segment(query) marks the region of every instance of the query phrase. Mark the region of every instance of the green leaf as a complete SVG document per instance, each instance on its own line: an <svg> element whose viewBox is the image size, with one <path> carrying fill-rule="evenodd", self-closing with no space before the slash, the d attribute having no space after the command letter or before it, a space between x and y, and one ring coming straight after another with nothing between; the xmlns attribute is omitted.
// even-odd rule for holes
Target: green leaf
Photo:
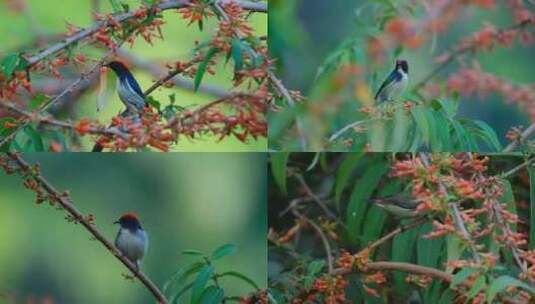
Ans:
<svg viewBox="0 0 535 304"><path fill-rule="evenodd" d="M411 109L411 111L414 121L415 121L417 126L423 137L423 141L426 145L427 144L429 143L430 135L430 126L423 106L416 106Z"/></svg>
<svg viewBox="0 0 535 304"><path fill-rule="evenodd" d="M5 118L0 118L0 138L7 136L12 133L16 130L16 127L11 128L7 128L5 127L5 123L10 123L17 124L17 120L15 118L11 117L3 117Z"/></svg>
<svg viewBox="0 0 535 304"><path fill-rule="evenodd" d="M211 257L212 260L216 260L224 257L227 256L235 254L237 250L237 246L232 244L225 244L215 249L211 256Z"/></svg>
<svg viewBox="0 0 535 304"><path fill-rule="evenodd" d="M467 295L467 300L469 300L476 296L482 289L486 287L486 281L485 276L482 275L478 277L471 287Z"/></svg>
<svg viewBox="0 0 535 304"><path fill-rule="evenodd" d="M253 288L257 290L260 289L258 285L251 279L245 275L241 273L234 271L227 271L229 272L225 272L219 275L219 277L224 277L229 276L234 277L240 279L245 282L252 286Z"/></svg>
<svg viewBox="0 0 535 304"><path fill-rule="evenodd" d="M438 140L440 143L440 151L451 151L450 123L447 118L443 116L443 112L434 112L434 118L436 122L437 127L436 130L436 136ZM439 150L434 150L437 151Z"/></svg>
<svg viewBox="0 0 535 304"><path fill-rule="evenodd" d="M448 118L453 119L456 114L457 114L458 108L458 101L454 101L443 99L439 100L436 101L442 106L442 108Z"/></svg>
<svg viewBox="0 0 535 304"><path fill-rule="evenodd" d="M459 151L470 151L470 144L467 133L465 129L458 121L452 119L451 124L454 129L454 134L455 132L458 143L458 147L454 150Z"/></svg>
<svg viewBox="0 0 535 304"><path fill-rule="evenodd" d="M218 287L214 286L208 286L203 292L200 301L201 304L212 304L221 303L224 298L224 290Z"/></svg>
<svg viewBox="0 0 535 304"><path fill-rule="evenodd" d="M509 287L516 287L524 289L530 293L531 295L535 295L535 290L532 286L513 277L509 276L501 276L496 279L492 281L486 293L487 297L487 302L491 304L497 294Z"/></svg>
<svg viewBox="0 0 535 304"><path fill-rule="evenodd" d="M33 97L29 103L29 108L30 110L34 110L38 108L43 102L49 98L48 96L42 93L38 93Z"/></svg>
<svg viewBox="0 0 535 304"><path fill-rule="evenodd" d="M321 272L321 271L325 266L325 260L316 260L309 263L309 264L307 268L307 275L311 276L315 276L317 274Z"/></svg>
<svg viewBox="0 0 535 304"><path fill-rule="evenodd" d="M465 281L468 277L477 272L478 272L478 269L466 267L464 268L453 276L452 281L450 285L450 287L454 287L460 284Z"/></svg>
<svg viewBox="0 0 535 304"><path fill-rule="evenodd" d="M376 240L380 237L384 227L385 221L386 223L387 213L383 209L379 207L372 203L370 207L367 211L365 216L366 218L363 225L362 238L363 244L367 244L372 242ZM378 193L378 197L384 197L393 195L400 192L401 188L401 184L398 180L394 180L382 186Z"/></svg>
<svg viewBox="0 0 535 304"><path fill-rule="evenodd" d="M444 238L428 239L423 238L419 238L417 242L417 264L419 265L436 268L439 268L440 264L440 258L441 258L445 243ZM428 222L420 227L420 235L424 235L432 231L432 223Z"/></svg>
<svg viewBox="0 0 535 304"><path fill-rule="evenodd" d="M490 148L497 152L501 151L503 148L501 144L498 139L498 137L495 131L488 124L483 121L478 120L474 120L473 123L479 128L480 132L478 132L478 136L479 135L485 140L489 147Z"/></svg>
<svg viewBox="0 0 535 304"><path fill-rule="evenodd" d="M369 205L367 201L374 191L384 174L388 171L389 167L388 162L384 160L382 155L379 153L379 158L371 159L370 164L355 185L350 198L350 202L347 208L346 214L349 237L352 242L356 243L361 234L362 228L362 224L364 220L366 211Z"/></svg>
<svg viewBox="0 0 535 304"><path fill-rule="evenodd" d="M14 53L7 56L3 58L1 65L3 72L3 73L8 79L11 75L15 70L19 63L20 56L18 53Z"/></svg>
<svg viewBox="0 0 535 304"><path fill-rule="evenodd" d="M186 249L188 250L183 250L181 253L184 255L192 255L197 256L201 256L204 254L201 251L192 249Z"/></svg>
<svg viewBox="0 0 535 304"><path fill-rule="evenodd" d="M351 176L351 174L361 158L365 154L361 153L346 153L344 159L338 168L336 173L335 186L335 200L339 206L341 196Z"/></svg>
<svg viewBox="0 0 535 304"><path fill-rule="evenodd" d="M182 284L192 275L198 272L205 264L202 262L196 262L194 263L189 265L185 267L180 268L172 275L170 279L167 280L163 286L162 292L167 295L167 292L173 284Z"/></svg>
<svg viewBox="0 0 535 304"><path fill-rule="evenodd" d="M194 304L199 303L205 287L207 283L210 279L212 276L214 271L214 267L209 265L204 265L203 267L196 278L193 284L191 296L191 303Z"/></svg>
<svg viewBox="0 0 535 304"><path fill-rule="evenodd" d="M287 192L287 175L286 177L287 164L290 153L286 152L278 152L274 153L271 153L271 169L275 182L283 193L286 194Z"/></svg>
<svg viewBox="0 0 535 304"><path fill-rule="evenodd" d="M456 297L456 292L455 292L450 289L446 289L441 296L440 300L439 300L438 304L447 304L454 303L454 301Z"/></svg>
<svg viewBox="0 0 535 304"><path fill-rule="evenodd" d="M397 262L406 262L410 263L414 261L415 247L420 236L418 229L411 229L395 236L392 242L392 247L391 260ZM407 289L409 285L405 281L406 274L398 271L393 272L395 284L393 284L398 292L402 293Z"/></svg>
<svg viewBox="0 0 535 304"><path fill-rule="evenodd" d="M24 149L25 152L43 152L44 150L44 146L43 141L41 136L35 129L32 125L29 125L24 128L24 133L28 138L23 149Z"/></svg>
<svg viewBox="0 0 535 304"><path fill-rule="evenodd" d="M112 8L113 13L117 13L122 11L122 9L121 4L119 0L109 0L110 4Z"/></svg>
<svg viewBox="0 0 535 304"><path fill-rule="evenodd" d="M231 42L231 52L235 65L234 70L235 68L235 72L242 70L243 66L243 59L242 54L241 41L237 38L233 38Z"/></svg>
<svg viewBox="0 0 535 304"><path fill-rule="evenodd" d="M197 91L200 85L202 80L210 61L219 51L219 49L215 47L212 47L207 53L205 57L201 63L199 65L194 80L194 90Z"/></svg>
<svg viewBox="0 0 535 304"><path fill-rule="evenodd" d="M530 179L530 228L529 249L531 250L535 248L535 168L532 164L531 166L528 166L528 171Z"/></svg>

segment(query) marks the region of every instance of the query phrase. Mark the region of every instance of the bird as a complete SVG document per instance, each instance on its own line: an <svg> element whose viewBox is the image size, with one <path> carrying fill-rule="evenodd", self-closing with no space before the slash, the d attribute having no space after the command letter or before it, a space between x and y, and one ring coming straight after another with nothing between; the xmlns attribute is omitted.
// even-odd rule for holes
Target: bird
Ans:
<svg viewBox="0 0 535 304"><path fill-rule="evenodd" d="M117 76L117 91L120 99L127 108L127 112L128 110L131 114L140 112L147 104L145 101L145 97L141 89L139 84L133 75L126 66L122 63L118 61L113 61L105 65L112 69Z"/></svg>
<svg viewBox="0 0 535 304"><path fill-rule="evenodd" d="M147 233L144 231L136 214L132 213L125 213L113 224L119 224L120 228L115 239L115 245L124 256L136 266L136 270L139 270L140 265L143 258L146 254L148 250L149 242Z"/></svg>
<svg viewBox="0 0 535 304"><path fill-rule="evenodd" d="M391 101L395 98L402 94L406 88L409 80L408 75L408 62L405 60L396 60L396 64L394 69L383 82L380 87L375 96L375 100L379 102L387 101Z"/></svg>
<svg viewBox="0 0 535 304"><path fill-rule="evenodd" d="M135 117L148 105L145 100L145 97L141 89L139 84L133 75L125 65L118 61L112 61L104 66L111 68L117 76L117 92L120 99L127 109L121 113L121 117ZM100 152L104 149L100 143L96 143L91 152Z"/></svg>
<svg viewBox="0 0 535 304"><path fill-rule="evenodd" d="M422 202L405 195L394 195L390 196L370 199L369 202L376 204L379 207L385 210L389 214L401 219L407 218L411 218L416 217L422 215L422 213L416 211L417 206Z"/></svg>

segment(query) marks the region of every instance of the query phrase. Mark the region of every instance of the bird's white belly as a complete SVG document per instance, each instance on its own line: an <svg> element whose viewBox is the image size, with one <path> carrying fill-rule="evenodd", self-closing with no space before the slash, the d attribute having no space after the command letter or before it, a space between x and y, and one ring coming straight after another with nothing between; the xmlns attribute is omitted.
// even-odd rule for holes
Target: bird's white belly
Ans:
<svg viewBox="0 0 535 304"><path fill-rule="evenodd" d="M408 78L406 74L404 74L401 80L397 82L394 82L391 86L389 94L389 97L393 99L399 97L403 92L406 88L408 84Z"/></svg>
<svg viewBox="0 0 535 304"><path fill-rule="evenodd" d="M125 85L121 85L121 81L119 78L117 81L117 91L120 98L123 103L128 108L130 108L134 107L134 110L139 110L143 108L144 104L144 99L142 98L131 89L127 82L128 81L125 81Z"/></svg>
<svg viewBox="0 0 535 304"><path fill-rule="evenodd" d="M115 243L119 250L133 262L139 262L144 256L147 250L148 240L145 232L140 230L139 235L133 233L127 229L121 229L118 235Z"/></svg>

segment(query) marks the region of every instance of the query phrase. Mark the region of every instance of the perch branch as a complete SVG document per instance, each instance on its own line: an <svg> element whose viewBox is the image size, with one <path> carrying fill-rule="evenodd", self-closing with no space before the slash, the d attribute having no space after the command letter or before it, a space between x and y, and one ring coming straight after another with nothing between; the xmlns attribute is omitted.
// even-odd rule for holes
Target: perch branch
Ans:
<svg viewBox="0 0 535 304"><path fill-rule="evenodd" d="M516 140L510 143L503 151L504 152L511 152L515 150L518 146L520 144L523 142L528 138L534 133L535 133L535 123L533 124L531 124L528 128L523 131L519 139Z"/></svg>
<svg viewBox="0 0 535 304"><path fill-rule="evenodd" d="M394 262L382 261L380 262L371 262L366 264L364 270L368 272L377 271L389 270L398 271L402 271L415 274L420 275L430 276L441 280L449 284L453 280L453 275L430 267L422 266L409 263L399 262ZM343 268L339 268L333 271L333 275L347 275L353 272L353 270Z"/></svg>
<svg viewBox="0 0 535 304"><path fill-rule="evenodd" d="M15 164L20 168L21 172L31 175L34 180L52 197L57 198L58 203L79 223L96 239L125 266L140 280L153 295L156 300L162 304L166 304L167 300L163 294L153 282L144 274L117 249L112 242L111 242L90 222L86 218L81 212L77 210L68 194L58 192L40 173L33 173L32 167L16 153L8 153L9 157L14 160Z"/></svg>

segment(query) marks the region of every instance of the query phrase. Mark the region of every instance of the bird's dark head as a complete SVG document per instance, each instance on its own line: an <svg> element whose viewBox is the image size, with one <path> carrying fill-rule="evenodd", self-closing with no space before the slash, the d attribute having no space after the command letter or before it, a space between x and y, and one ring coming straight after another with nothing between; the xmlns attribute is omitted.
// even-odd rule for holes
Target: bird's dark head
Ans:
<svg viewBox="0 0 535 304"><path fill-rule="evenodd" d="M139 220L136 214L134 213L125 213L113 224L120 224L122 228L128 229L133 231L134 230L141 229L141 225Z"/></svg>
<svg viewBox="0 0 535 304"><path fill-rule="evenodd" d="M408 62L405 60L396 60L396 70L402 69L401 70L406 74L408 74Z"/></svg>
<svg viewBox="0 0 535 304"><path fill-rule="evenodd" d="M112 69L115 73L119 75L127 73L129 73L129 71L125 64L121 63L123 62L116 61L112 61L105 65L108 67Z"/></svg>

